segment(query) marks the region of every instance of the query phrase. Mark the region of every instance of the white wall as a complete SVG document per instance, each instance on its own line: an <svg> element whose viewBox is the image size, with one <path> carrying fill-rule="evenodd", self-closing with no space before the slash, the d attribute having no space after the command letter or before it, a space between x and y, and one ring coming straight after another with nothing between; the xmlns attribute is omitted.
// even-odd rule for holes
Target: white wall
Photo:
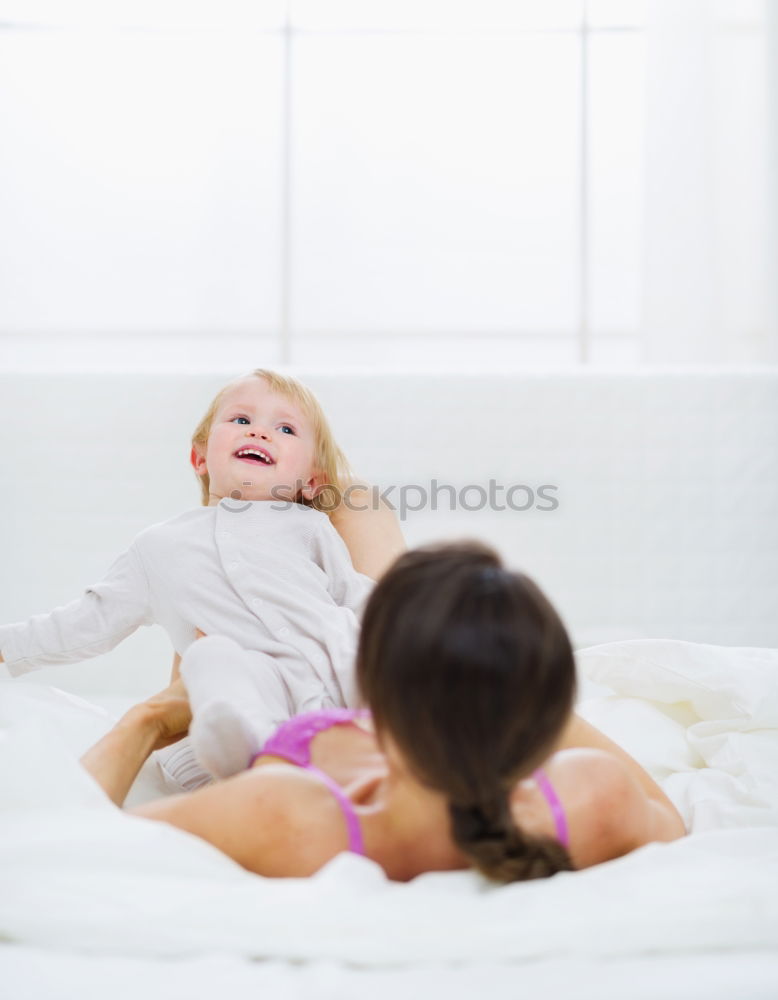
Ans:
<svg viewBox="0 0 778 1000"><path fill-rule="evenodd" d="M301 374L318 393L357 472L384 487L418 486L430 490L432 478L456 486L556 485L558 509L522 511L425 509L409 512L403 526L409 544L468 535L493 542L511 565L534 575L560 609L578 645L618 638L648 636L737 645L778 644L778 449L778 370L733 374L709 372L599 375L443 376ZM141 528L199 503L197 484L188 466L189 435L223 377L125 376L0 376L1 616L12 621L72 599L100 574ZM55 668L33 678L99 690L147 691L164 680L172 652L160 630L146 630L106 659L77 668Z"/></svg>

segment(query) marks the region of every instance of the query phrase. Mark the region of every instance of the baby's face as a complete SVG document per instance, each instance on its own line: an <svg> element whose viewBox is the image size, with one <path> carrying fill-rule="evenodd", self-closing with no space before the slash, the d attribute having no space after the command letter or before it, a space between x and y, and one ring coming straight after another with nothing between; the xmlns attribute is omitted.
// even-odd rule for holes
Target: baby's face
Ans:
<svg viewBox="0 0 778 1000"><path fill-rule="evenodd" d="M315 444L312 423L302 409L290 399L271 390L264 378L251 376L238 381L227 389L215 414L204 456L193 449L192 462L197 474L209 473L211 506L222 498L232 496L247 500L295 499L302 489L304 497L311 498L315 483Z"/></svg>

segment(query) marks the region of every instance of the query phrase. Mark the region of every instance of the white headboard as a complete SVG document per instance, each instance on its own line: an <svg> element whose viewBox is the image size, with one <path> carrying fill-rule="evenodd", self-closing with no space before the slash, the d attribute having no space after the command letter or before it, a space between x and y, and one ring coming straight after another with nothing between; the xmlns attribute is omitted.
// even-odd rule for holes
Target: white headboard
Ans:
<svg viewBox="0 0 778 1000"><path fill-rule="evenodd" d="M406 512L403 528L409 545L435 539L475 536L495 544L509 563L533 575L560 609L578 645L626 637L671 637L731 645L778 645L778 370L752 371L458 375L346 374L294 371L317 392L354 467L365 479L394 489L388 499L401 502L400 487L414 507L439 483L438 508ZM0 484L2 488L0 619L13 621L77 597L144 526L199 504L198 486L188 464L189 436L214 392L235 372L216 375L0 375ZM37 677L66 688L139 694L164 681L172 653L160 629L144 630L107 656L77 667L50 668ZM554 506L537 491L558 502L555 510L463 510L459 502L475 508L493 480L492 495L503 506L510 486L514 506L525 506L532 489L535 506ZM457 510L449 511L450 488L457 492Z"/></svg>

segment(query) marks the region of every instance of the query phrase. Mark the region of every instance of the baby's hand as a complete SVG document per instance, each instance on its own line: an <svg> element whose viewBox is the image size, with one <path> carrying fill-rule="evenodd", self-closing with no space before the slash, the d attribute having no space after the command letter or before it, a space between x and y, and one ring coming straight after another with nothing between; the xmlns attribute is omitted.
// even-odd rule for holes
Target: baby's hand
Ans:
<svg viewBox="0 0 778 1000"><path fill-rule="evenodd" d="M196 628L195 631L195 638L198 639L206 637L206 634L202 631L201 630Z"/></svg>

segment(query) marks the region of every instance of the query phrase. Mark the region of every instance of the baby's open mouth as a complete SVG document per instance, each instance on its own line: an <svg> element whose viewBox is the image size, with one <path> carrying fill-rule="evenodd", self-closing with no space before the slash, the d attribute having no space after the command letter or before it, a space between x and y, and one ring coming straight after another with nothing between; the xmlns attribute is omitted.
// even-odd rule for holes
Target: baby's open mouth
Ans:
<svg viewBox="0 0 778 1000"><path fill-rule="evenodd" d="M270 465L275 464L267 452L256 448L247 447L239 450L235 453L235 457L256 463Z"/></svg>

